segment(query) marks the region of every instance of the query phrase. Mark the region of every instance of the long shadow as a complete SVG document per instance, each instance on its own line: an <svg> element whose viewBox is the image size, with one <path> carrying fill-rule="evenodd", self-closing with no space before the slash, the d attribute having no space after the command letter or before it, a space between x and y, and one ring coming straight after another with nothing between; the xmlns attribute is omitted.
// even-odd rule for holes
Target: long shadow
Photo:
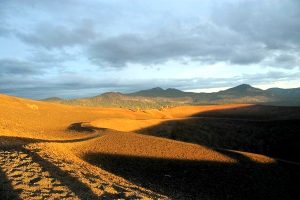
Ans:
<svg viewBox="0 0 300 200"><path fill-rule="evenodd" d="M299 168L292 165L283 166L275 163L269 164L261 164L253 162L242 155L234 152L221 152L238 160L238 164L193 160L180 160L159 158L139 157L98 153L90 153L86 155L84 159L93 164L125 178L137 184L175 199L281 199L294 199L300 195L297 184L300 180L299 172Z"/></svg>
<svg viewBox="0 0 300 200"><path fill-rule="evenodd" d="M68 188L76 195L81 199L100 199L100 197L93 193L93 192L90 188L75 177L74 177L67 172L60 169L59 167L43 158L38 154L36 152L25 149L23 146L27 144L41 142L46 142L42 140L27 139L14 137L9 137L1 136L0 141L6 141L6 145L1 145L1 150L10 151L17 151L22 152L28 154L32 158L33 162L37 163L46 171L48 171L53 178L60 181L64 185ZM5 183L7 188L9 192L3 193L3 195L9 195L13 198L13 197L17 195L19 191L15 191L10 187L10 183L7 179L5 174L0 170L1 182ZM5 199L5 196L0 199Z"/></svg>
<svg viewBox="0 0 300 200"><path fill-rule="evenodd" d="M10 181L8 179L5 173L2 170L0 165L0 199L5 200L16 200L20 199L19 196L19 191L18 191L14 189L13 188Z"/></svg>
<svg viewBox="0 0 300 200"><path fill-rule="evenodd" d="M100 134L90 136L88 137L80 138L76 139L58 140L48 140L38 139L34 139L19 137L1 136L0 135L0 140L8 140L13 141L10 143L14 144L17 142L17 146L28 144L31 143L72 143L81 142L97 138L102 136L105 134L98 133ZM15 146L16 146L16 145L12 145Z"/></svg>
<svg viewBox="0 0 300 200"><path fill-rule="evenodd" d="M189 118L178 120L170 120L154 126L144 128L137 131L138 133L177 140L187 142L203 145L214 148L222 148L246 151L263 154L282 159L300 162L300 154L295 152L300 152L300 107L284 107L255 105L245 107L210 111L198 113Z"/></svg>
<svg viewBox="0 0 300 200"><path fill-rule="evenodd" d="M238 161L237 164L204 161L176 160L160 158L153 158L93 153L86 154L84 159L93 164L125 178L134 183L150 189L159 193L169 196L174 199L278 199L293 199L300 196L296 183L300 183L299 166L290 165L286 163L259 164L236 152L221 150L216 150L221 153ZM141 133L147 134L195 143L210 147L216 147L250 151L259 153L266 152L265 146L277 144L271 141L287 141L286 145L290 145L294 148L288 148L288 153L292 149L299 149L299 119L283 120L279 119L273 120L257 120L248 121L247 119L243 122L232 119L210 119L209 117L201 119L195 118L183 120L169 121L156 126L151 127L138 131ZM36 153L24 149L32 158L55 177L72 190L75 194L84 199L88 196L92 199L99 198L85 185L77 179L41 157ZM41 142L41 140L29 140L25 142ZM275 134L269 131L275 126ZM0 141L4 139L6 137L0 137ZM284 151L282 155L287 156ZM11 138L17 141L18 138ZM285 131L284 136L281 131ZM293 152L297 158L297 153ZM267 134L263 133L267 130ZM282 153L281 149L278 153Z"/></svg>
<svg viewBox="0 0 300 200"><path fill-rule="evenodd" d="M50 140L36 139L17 137L4 136L0 136L0 150L11 151L19 151L28 154L32 158L33 162L38 163L44 170L48 171L53 178L60 181L64 185L68 188L76 195L81 199L102 199L105 197L98 196L86 185L68 173L62 170L54 164L48 161L35 152L25 149L24 146L25 145L33 143L71 143L80 142L93 139L102 136L106 133L106 129L98 128L87 125L83 122L71 124L66 130L74 132L78 132L95 133L91 135L92 136L77 139L65 140ZM1 185L0 192L0 199L18 199L18 195L20 191L13 190L10 182L7 178L5 173L0 169L0 181ZM106 194L106 197L121 197L117 195L112 196L112 194Z"/></svg>
<svg viewBox="0 0 300 200"><path fill-rule="evenodd" d="M229 118L233 119L260 120L277 120L296 119L300 119L300 107L277 106L264 105L247 105L249 106L238 107L234 108L220 109L213 110L197 113L191 116L192 117L210 117Z"/></svg>
<svg viewBox="0 0 300 200"><path fill-rule="evenodd" d="M68 188L77 196L81 199L99 199L99 195L98 197L90 188L80 181L79 182L78 178L74 177L67 172L62 170L54 164L44 159L38 154L36 152L30 151L24 148L20 150L27 154L32 158L33 162L37 163L55 179L58 180L64 185Z"/></svg>
<svg viewBox="0 0 300 200"><path fill-rule="evenodd" d="M0 165L0 199L7 200L16 200L20 199L19 195L20 195L22 191L14 189L11 183L6 174L2 169L1 163ZM18 142L18 144L6 144L5 142L5 145L1 144L1 142L3 142L6 140L0 137L0 147L0 151L9 151L15 148L21 144L24 144L24 142ZM14 139L15 142L18 140ZM6 162L5 160L4 162Z"/></svg>
<svg viewBox="0 0 300 200"><path fill-rule="evenodd" d="M233 159L234 160L238 161L239 165L240 164L252 165L253 163L253 162L249 157L245 156L242 154L238 152L222 149L214 149L214 151L218 152L224 155Z"/></svg>

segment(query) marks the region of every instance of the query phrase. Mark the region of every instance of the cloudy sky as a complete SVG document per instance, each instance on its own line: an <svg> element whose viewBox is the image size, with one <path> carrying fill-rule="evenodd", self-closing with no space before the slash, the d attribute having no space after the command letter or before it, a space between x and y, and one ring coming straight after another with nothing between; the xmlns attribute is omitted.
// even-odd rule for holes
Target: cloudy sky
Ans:
<svg viewBox="0 0 300 200"><path fill-rule="evenodd" d="M53 96L69 98L95 95L108 91L130 92L159 86L165 88L171 87L187 91L214 91L245 83L263 88L274 87L281 87L285 88L300 87L300 0L290 0L180 0L87 0L83 1L75 0L0 0L0 93L38 99Z"/></svg>

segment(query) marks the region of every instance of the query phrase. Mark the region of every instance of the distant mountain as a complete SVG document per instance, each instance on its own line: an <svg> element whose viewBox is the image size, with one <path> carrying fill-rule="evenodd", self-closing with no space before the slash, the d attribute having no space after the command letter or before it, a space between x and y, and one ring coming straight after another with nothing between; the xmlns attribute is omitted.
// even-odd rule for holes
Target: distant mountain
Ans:
<svg viewBox="0 0 300 200"><path fill-rule="evenodd" d="M65 100L55 97L44 99L44 101L50 101L73 105L92 106L117 107L134 108L159 108L169 106L174 106L188 104L198 105L209 104L239 103L276 105L289 106L300 106L300 88L285 89L279 88L272 88L265 90L253 87L247 84L243 84L223 91L208 93L200 93L186 92L173 88L163 89L158 87L147 90L143 90L127 94L116 92L109 92L93 97Z"/></svg>
<svg viewBox="0 0 300 200"><path fill-rule="evenodd" d="M108 100L111 99L115 99L120 98L125 95L119 92L107 92L105 93L104 93L100 95L93 97L94 99L99 98L104 98Z"/></svg>
<svg viewBox="0 0 300 200"><path fill-rule="evenodd" d="M187 97L195 95L197 93L188 92L184 92L180 90L172 88L169 88L165 90L159 87L158 87L147 90L143 90L133 93L128 94L128 95L133 96L153 97L159 97L172 98L176 98Z"/></svg>
<svg viewBox="0 0 300 200"><path fill-rule="evenodd" d="M191 100L188 98L181 98L183 99L175 98L152 97L136 96L130 95L117 92L108 92L97 96L84 98L73 99L63 100L59 100L55 98L49 98L43 101L50 101L58 103L66 104L71 105L88 106L97 107L95 106L108 107L119 107L133 109L137 110L140 109L148 109L155 108L159 109L168 106L174 106L188 104Z"/></svg>
<svg viewBox="0 0 300 200"><path fill-rule="evenodd" d="M276 99L276 105L285 105L296 106L300 106L300 88L283 89L281 88L271 88L266 90L267 93L268 91L269 95L271 95L273 99Z"/></svg>
<svg viewBox="0 0 300 200"><path fill-rule="evenodd" d="M245 84L243 84L238 86L222 91L218 92L221 94L233 95L240 96L247 96L264 95L265 93L265 91L261 89L253 87L251 85Z"/></svg>
<svg viewBox="0 0 300 200"><path fill-rule="evenodd" d="M281 95L300 95L300 88L283 89L281 89L283 88L269 88L271 89L267 89L266 91L272 93L272 94Z"/></svg>

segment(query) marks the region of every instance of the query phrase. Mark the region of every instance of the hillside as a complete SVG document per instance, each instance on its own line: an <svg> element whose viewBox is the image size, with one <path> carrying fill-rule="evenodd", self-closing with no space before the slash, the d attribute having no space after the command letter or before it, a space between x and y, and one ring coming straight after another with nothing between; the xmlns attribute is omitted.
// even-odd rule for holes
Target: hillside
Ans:
<svg viewBox="0 0 300 200"><path fill-rule="evenodd" d="M189 98L171 98L155 97L133 96L115 92L109 92L97 96L86 98L63 100L58 99L50 100L50 102L54 102L59 103L70 105L88 106L97 107L97 106L104 107L113 107L128 108L137 110L138 109L161 108L168 106L176 106L186 104L190 102ZM49 102L49 99L45 100Z"/></svg>
<svg viewBox="0 0 300 200"><path fill-rule="evenodd" d="M143 90L136 92L128 94L128 95L133 96L153 97L157 97L172 98L189 97L191 97L195 95L195 93L189 92L184 92L177 89L171 88L169 88L165 90L159 87L158 87L147 90Z"/></svg>
<svg viewBox="0 0 300 200"><path fill-rule="evenodd" d="M115 92L109 92L93 97L77 99L65 100L54 98L49 98L45 100L55 102L72 105L92 106L111 107L121 107L135 109L140 109L159 108L176 106L181 105L196 105L234 103L271 105L290 106L300 106L300 88L286 89L276 88L272 88L265 90L259 89L246 84L244 84L222 91L211 93L200 93L186 92L171 88L165 90L159 87L154 88L147 90L142 90L137 92L126 94Z"/></svg>
<svg viewBox="0 0 300 200"><path fill-rule="evenodd" d="M141 111L119 108L100 108L62 105L54 103L36 101L0 95L0 170L1 184L0 195L1 199L8 197L12 198L31 199L38 196L43 198L74 199L174 199L266 199L291 199L299 193L294 183L299 180L299 165L274 159L268 156L221 148L214 148L207 144L195 144L178 141L164 138L163 133L171 133L167 130L161 129L159 137L147 136L154 133L151 128L158 127L174 127L163 123L181 120L191 120L201 114L205 116L208 112L218 113L223 116L224 111L238 110L240 115L246 112L255 117L263 113L249 105L243 105L189 106L169 108L162 110L153 109ZM283 116L279 106L274 114L263 112L265 116ZM287 118L294 118L300 113L296 110L294 116L291 111ZM179 136L186 127L182 129L177 129ZM223 135L224 139L231 140L230 137ZM243 144L236 140L234 144ZM137 133L143 131L142 135Z"/></svg>

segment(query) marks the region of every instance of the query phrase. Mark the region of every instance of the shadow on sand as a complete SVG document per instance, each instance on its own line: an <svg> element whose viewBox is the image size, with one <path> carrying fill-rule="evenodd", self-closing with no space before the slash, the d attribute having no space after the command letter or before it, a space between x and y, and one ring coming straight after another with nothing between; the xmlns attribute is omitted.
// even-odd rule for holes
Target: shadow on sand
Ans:
<svg viewBox="0 0 300 200"><path fill-rule="evenodd" d="M285 199L295 199L295 197L300 195L297 184L300 181L299 176L299 166L295 166L282 163L263 164L254 162L241 154L230 151L219 151L223 154L235 159L239 163L227 163L204 161L178 160L158 158L139 157L120 155L90 153L85 156L85 160L93 164L125 178L139 185L170 197L173 199L276 199L280 200Z"/></svg>
<svg viewBox="0 0 300 200"><path fill-rule="evenodd" d="M101 153L89 153L85 155L84 159L92 164L122 177L136 184L175 199L283 199L295 199L300 196L298 186L300 179L300 170L298 165L294 165L283 162L273 163L258 163L237 152L222 150L214 150L224 155L235 159L237 163L226 163L201 160L183 160L107 154ZM230 117L208 112L209 116L196 115L192 118L183 120L170 121L138 131L142 133L195 143L205 146L227 148L261 153L287 156L292 153L291 157L298 158L299 140L300 123L299 118L283 118L253 120L249 116L243 117L231 113ZM18 143L19 138L0 137L0 143L4 140L18 145L9 147L29 154L32 159L65 185L73 192L82 199L101 199L102 197L95 195L91 189L79 180L52 163L41 157L36 153L24 149L23 145L33 142L52 142L40 140L25 140ZM86 132L95 132L82 127L82 123L70 124L71 130ZM79 140L70 140L68 141L51 141L54 142L75 142ZM0 171L0 175L6 180L4 172ZM112 196L111 199L118 198ZM281 147L287 149L279 149Z"/></svg>
<svg viewBox="0 0 300 200"><path fill-rule="evenodd" d="M24 144L25 145L32 143L46 142L42 140L27 139L12 137L7 137L1 136L0 139L1 142L5 142L7 145L0 145L0 151L24 153L31 157L33 162L39 164L43 170L48 172L51 177L60 182L65 186L70 189L73 193L81 199L100 199L100 197L93 193L93 191L76 177L74 177L70 174L68 172L64 171L54 164L44 158L41 157L38 153L24 148ZM0 169L1 181L2 183L2 176L5 183L8 187L5 193L0 193L5 197L8 195L13 195L17 196L22 191L15 190L10 186L10 182L6 177L5 173L3 173L1 169L1 164Z"/></svg>
<svg viewBox="0 0 300 200"><path fill-rule="evenodd" d="M295 152L300 152L300 107L287 107L267 106L253 105L244 107L209 111L198 113L186 119L174 120L169 120L153 126L144 128L137 131L138 133L177 140L192 143L198 144L214 148L221 148L230 149L253 152L292 161L300 162L300 154Z"/></svg>
<svg viewBox="0 0 300 200"><path fill-rule="evenodd" d="M297 183L299 183L299 166L290 165L285 163L261 164L252 161L243 155L236 152L221 150L217 150L221 153L236 160L236 164L204 161L176 160L159 158L136 157L120 155L100 154L91 153L86 155L84 159L89 162L106 170L123 177L136 184L157 192L168 196L174 199L238 199L292 199L296 196L300 196ZM0 141L6 141L7 146L1 145L0 150L7 151L17 151L25 153L30 156L33 162L37 163L55 179L59 181L68 188L81 199L105 199L104 196L98 196L87 186L75 177L39 155L38 153L26 149L22 146L34 142L41 142L30 139L23 140L18 138L0 137ZM1 191L1 199L17 199L21 191L12 189L10 182L0 167L0 178L3 188ZM111 199L116 199L126 197L121 194L112 195L105 194L106 198Z"/></svg>
<svg viewBox="0 0 300 200"><path fill-rule="evenodd" d="M104 128L99 128L91 126L86 122L77 122L79 123L74 123L70 124L67 128L67 131L84 132L92 133L98 131L104 131L108 129Z"/></svg>
<svg viewBox="0 0 300 200"><path fill-rule="evenodd" d="M10 181L8 179L5 173L2 170L0 165L0 199L5 200L14 200L19 199L18 192L19 191L15 191L12 186Z"/></svg>

